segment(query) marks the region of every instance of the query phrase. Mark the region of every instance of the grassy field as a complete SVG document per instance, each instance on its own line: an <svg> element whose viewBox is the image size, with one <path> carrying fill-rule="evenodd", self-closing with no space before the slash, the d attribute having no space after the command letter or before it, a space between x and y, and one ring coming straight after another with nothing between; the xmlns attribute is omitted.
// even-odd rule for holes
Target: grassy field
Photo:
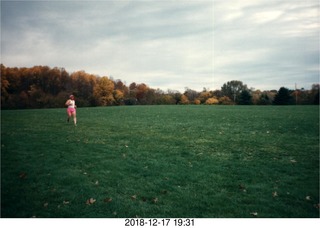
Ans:
<svg viewBox="0 0 320 228"><path fill-rule="evenodd" d="M87 108L78 108L78 126L74 127L72 123L67 124L65 109L25 110L1 110L1 217L91 217L115 218L136 217L169 217L242 218L261 217L266 218L319 217L319 106L138 106L125 107Z"/></svg>

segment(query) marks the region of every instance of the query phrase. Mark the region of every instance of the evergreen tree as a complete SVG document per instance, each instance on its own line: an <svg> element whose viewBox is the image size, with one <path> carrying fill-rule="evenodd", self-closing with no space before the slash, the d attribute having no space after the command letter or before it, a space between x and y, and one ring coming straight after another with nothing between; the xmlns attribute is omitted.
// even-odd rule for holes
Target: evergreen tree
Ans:
<svg viewBox="0 0 320 228"><path fill-rule="evenodd" d="M315 105L319 105L320 104L319 99L319 92L315 95L314 99L314 103Z"/></svg>
<svg viewBox="0 0 320 228"><path fill-rule="evenodd" d="M274 104L277 105L287 105L292 104L293 99L292 98L290 95L290 93L289 89L285 88L286 87L281 87L277 93L274 99Z"/></svg>
<svg viewBox="0 0 320 228"><path fill-rule="evenodd" d="M261 94L261 95L257 104L260 105L268 105L272 104L272 102L268 95L265 93Z"/></svg>
<svg viewBox="0 0 320 228"><path fill-rule="evenodd" d="M239 104L242 105L251 105L253 104L252 100L252 96L248 90L243 90L240 94L239 100Z"/></svg>

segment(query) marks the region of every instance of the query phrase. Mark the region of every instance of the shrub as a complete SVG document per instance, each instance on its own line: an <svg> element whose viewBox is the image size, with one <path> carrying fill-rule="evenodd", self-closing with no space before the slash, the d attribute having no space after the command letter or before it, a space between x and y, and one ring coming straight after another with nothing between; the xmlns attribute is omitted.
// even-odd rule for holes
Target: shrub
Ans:
<svg viewBox="0 0 320 228"><path fill-rule="evenodd" d="M235 103L229 98L230 97L224 96L219 99L219 103L225 105L231 105Z"/></svg>
<svg viewBox="0 0 320 228"><path fill-rule="evenodd" d="M205 103L207 105L212 105L220 103L219 102L219 100L217 98L213 97L212 98L208 98Z"/></svg>
<svg viewBox="0 0 320 228"><path fill-rule="evenodd" d="M182 95L181 98L180 103L183 104L189 104L190 103L186 95Z"/></svg>
<svg viewBox="0 0 320 228"><path fill-rule="evenodd" d="M201 104L201 101L199 99L195 99L194 102L194 104L199 105Z"/></svg>

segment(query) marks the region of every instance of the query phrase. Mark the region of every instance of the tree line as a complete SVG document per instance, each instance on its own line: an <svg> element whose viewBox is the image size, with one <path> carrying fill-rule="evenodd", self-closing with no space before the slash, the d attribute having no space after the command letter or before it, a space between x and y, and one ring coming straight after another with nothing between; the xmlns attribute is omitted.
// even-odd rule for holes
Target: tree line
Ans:
<svg viewBox="0 0 320 228"><path fill-rule="evenodd" d="M62 107L65 101L70 94L75 94L78 107L122 105L178 105L196 104L215 105L219 104L226 105L286 105L297 104L302 105L319 104L319 84L313 84L311 90L306 90L302 89L292 90L282 87L278 90L262 91L249 88L243 82L234 80L224 83L220 90L210 90L205 88L200 92L187 88L182 94L178 91L172 90L163 91L159 89L154 89L143 83L137 83L133 82L128 86L119 79L115 79L104 76L102 77L81 71L74 72L70 74L63 68L43 66L36 66L29 68L6 67L1 63L1 109L30 108L53 108Z"/></svg>

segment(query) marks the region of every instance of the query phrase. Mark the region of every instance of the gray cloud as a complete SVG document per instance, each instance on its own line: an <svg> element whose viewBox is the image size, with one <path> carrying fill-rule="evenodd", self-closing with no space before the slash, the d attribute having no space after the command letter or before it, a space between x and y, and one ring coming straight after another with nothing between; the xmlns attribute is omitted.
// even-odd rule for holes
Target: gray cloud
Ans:
<svg viewBox="0 0 320 228"><path fill-rule="evenodd" d="M199 91L204 87L218 89L226 82L232 80L241 80L249 86L258 89L277 89L281 86L293 87L296 82L300 87L310 88L311 84L319 82L319 4L317 0L300 1L296 0L236 0L231 2L222 0L178 1L138 1L44 1L3 1L1 11L1 29L2 63L8 66L24 66L43 65L64 67L69 71L83 70L102 76L106 75L121 79L127 82L144 82L154 88L184 90L185 86Z"/></svg>
<svg viewBox="0 0 320 228"><path fill-rule="evenodd" d="M123 1L69 2L41 2L4 2L1 9L2 16L2 60L5 65L12 66L27 66L38 65L61 66L70 71L83 70L100 75L110 75L128 82L144 82L154 87L158 87L183 90L185 86L203 88L213 76L212 57L213 43L213 3L209 1L200 1L196 2L184 1L177 2L173 1ZM200 79L194 84L194 77ZM175 88L170 88L169 85L175 85ZM172 79L178 80L173 84Z"/></svg>
<svg viewBox="0 0 320 228"><path fill-rule="evenodd" d="M235 1L235 4L229 4L225 1L215 1L215 12L214 37L215 41L214 52L215 66L214 64L215 82L218 83L234 79L242 80L250 86L261 89L277 89L281 86L293 88L295 83L302 87L310 88L311 84L319 82L319 28L318 13L319 5L317 1L285 1L281 0L277 1Z"/></svg>

